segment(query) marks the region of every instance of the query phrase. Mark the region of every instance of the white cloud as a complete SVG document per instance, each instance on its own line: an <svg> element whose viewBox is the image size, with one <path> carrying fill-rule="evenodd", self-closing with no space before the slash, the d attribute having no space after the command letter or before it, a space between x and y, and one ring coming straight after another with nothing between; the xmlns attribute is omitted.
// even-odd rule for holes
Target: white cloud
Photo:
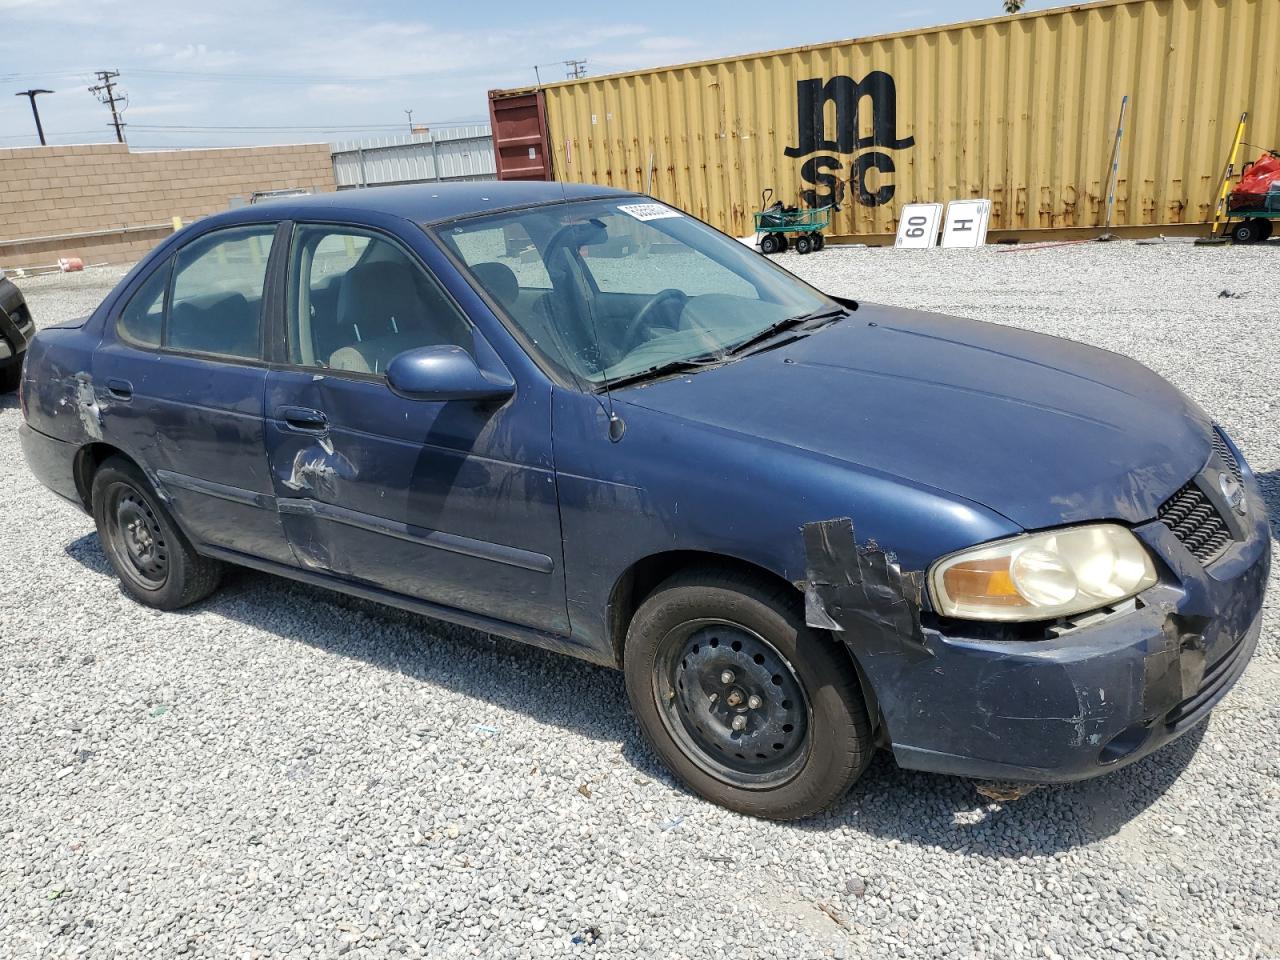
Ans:
<svg viewBox="0 0 1280 960"><path fill-rule="evenodd" d="M585 57L591 75L734 53L751 46L727 46L727 36L710 43L668 30L658 31L634 22L625 11L612 23L609 7L594 7L572 17L531 13L523 22L476 16L474 27L449 26L424 3L407 16L387 17L379 4L355 5L346 0L314 0L304 8L277 0L224 0L216 5L175 5L167 0L0 0L0 9L15 11L16 29L0 32L0 58L5 70L59 90L40 110L49 130L104 130L108 111L86 91L95 69L121 68L120 84L131 100L125 120L137 126L271 126L399 124L407 107L424 123L486 116L488 89L533 84L535 63L545 65L543 79L561 79L560 60ZM128 133L137 144L287 141L289 131L132 131ZM17 134L32 125L15 100L0 97L0 124ZM51 63L81 72L57 80L42 72Z"/></svg>

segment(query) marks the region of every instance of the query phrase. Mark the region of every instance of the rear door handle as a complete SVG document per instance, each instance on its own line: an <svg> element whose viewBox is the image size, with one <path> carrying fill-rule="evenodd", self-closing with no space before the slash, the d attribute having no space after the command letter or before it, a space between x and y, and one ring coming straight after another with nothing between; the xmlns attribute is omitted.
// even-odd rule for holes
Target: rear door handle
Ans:
<svg viewBox="0 0 1280 960"><path fill-rule="evenodd" d="M106 381L107 392L115 399L123 401L128 401L132 399L133 393L133 387L132 383L126 380L113 378Z"/></svg>
<svg viewBox="0 0 1280 960"><path fill-rule="evenodd" d="M292 406L285 406L277 410L277 419L283 423L286 428L299 432L314 433L323 433L327 431L328 423L326 415L321 411L311 408Z"/></svg>

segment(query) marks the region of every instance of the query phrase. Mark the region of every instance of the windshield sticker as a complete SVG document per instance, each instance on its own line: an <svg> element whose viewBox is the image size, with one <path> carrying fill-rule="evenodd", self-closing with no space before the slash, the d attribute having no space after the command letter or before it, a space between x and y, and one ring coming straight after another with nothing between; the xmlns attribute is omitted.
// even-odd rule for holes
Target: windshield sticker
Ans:
<svg viewBox="0 0 1280 960"><path fill-rule="evenodd" d="M619 204L618 210L640 221L647 221L682 217L682 213L658 203Z"/></svg>

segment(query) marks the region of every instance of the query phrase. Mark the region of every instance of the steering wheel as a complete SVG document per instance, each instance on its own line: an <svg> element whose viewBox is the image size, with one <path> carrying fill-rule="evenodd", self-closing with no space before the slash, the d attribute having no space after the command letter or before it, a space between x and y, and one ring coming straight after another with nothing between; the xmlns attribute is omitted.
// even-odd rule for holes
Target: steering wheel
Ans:
<svg viewBox="0 0 1280 960"><path fill-rule="evenodd" d="M639 310L631 320L625 334L625 341L629 350L637 345L644 329L652 325L651 321L662 306L669 303L677 303L682 308L689 298L683 291L672 288L668 288L658 292Z"/></svg>

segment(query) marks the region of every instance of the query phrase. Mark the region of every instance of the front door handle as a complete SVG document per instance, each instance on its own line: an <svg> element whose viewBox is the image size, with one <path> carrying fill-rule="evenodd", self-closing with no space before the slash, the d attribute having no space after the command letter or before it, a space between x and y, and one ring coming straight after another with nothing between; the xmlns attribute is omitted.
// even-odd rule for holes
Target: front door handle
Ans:
<svg viewBox="0 0 1280 960"><path fill-rule="evenodd" d="M327 431L328 423L326 415L321 411L311 408L292 406L285 406L277 410L277 419L283 423L286 428L299 432L314 433L323 433Z"/></svg>
<svg viewBox="0 0 1280 960"><path fill-rule="evenodd" d="M113 378L106 381L106 386L108 394L113 398L122 401L128 401L132 399L133 393L133 386L131 382L127 380Z"/></svg>

